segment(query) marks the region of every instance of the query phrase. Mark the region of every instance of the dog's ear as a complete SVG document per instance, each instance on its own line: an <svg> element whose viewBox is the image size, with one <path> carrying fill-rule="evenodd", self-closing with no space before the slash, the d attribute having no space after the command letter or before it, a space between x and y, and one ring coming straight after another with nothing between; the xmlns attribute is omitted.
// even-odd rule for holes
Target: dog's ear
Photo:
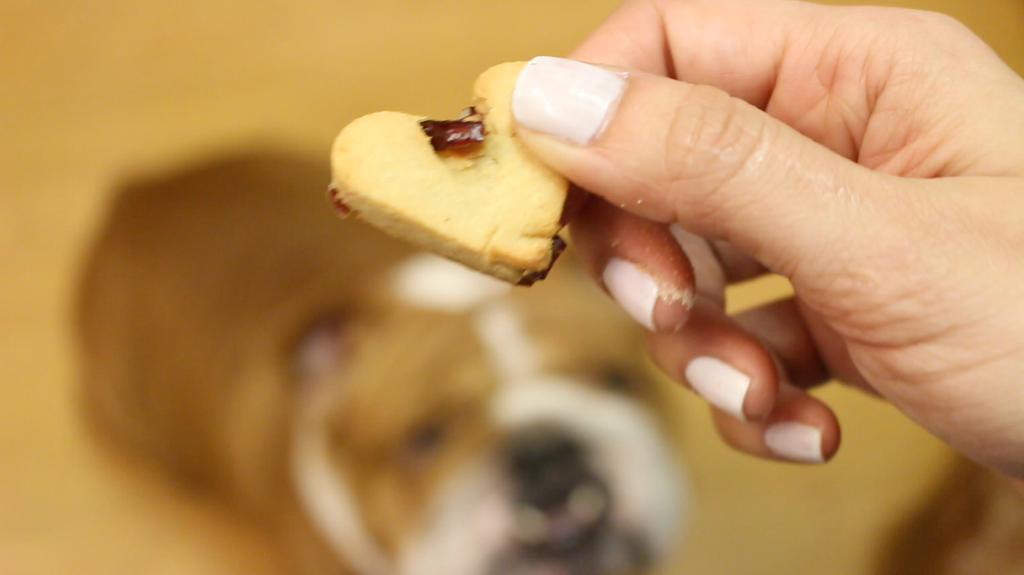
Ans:
<svg viewBox="0 0 1024 575"><path fill-rule="evenodd" d="M116 189L109 208L85 258L77 304L77 341L81 359L83 412L98 436L123 451L138 453L194 485L226 487L223 450L231 419L237 412L253 428L271 428L262 418L274 418L279 406L257 399L276 390L290 368L295 334L323 313L366 298L356 292L373 280L354 281L408 253L354 221L339 222L322 199L327 176L321 163L272 151L213 158L174 170L130 178Z"/></svg>
<svg viewBox="0 0 1024 575"><path fill-rule="evenodd" d="M342 314L335 314L317 321L306 329L298 338L294 348L293 359L294 379L300 391L316 385L341 369L345 361L348 347L344 328L345 322Z"/></svg>

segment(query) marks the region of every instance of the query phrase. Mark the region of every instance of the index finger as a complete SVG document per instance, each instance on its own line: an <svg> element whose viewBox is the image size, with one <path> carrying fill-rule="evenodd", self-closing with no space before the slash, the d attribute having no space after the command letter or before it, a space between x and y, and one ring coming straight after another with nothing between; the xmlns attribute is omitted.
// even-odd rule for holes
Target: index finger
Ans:
<svg viewBox="0 0 1024 575"><path fill-rule="evenodd" d="M818 19L815 6L786 0L681 0L677 1L628 0L571 52L571 58L658 74L696 84L712 85L764 109L771 95L790 31L796 26Z"/></svg>

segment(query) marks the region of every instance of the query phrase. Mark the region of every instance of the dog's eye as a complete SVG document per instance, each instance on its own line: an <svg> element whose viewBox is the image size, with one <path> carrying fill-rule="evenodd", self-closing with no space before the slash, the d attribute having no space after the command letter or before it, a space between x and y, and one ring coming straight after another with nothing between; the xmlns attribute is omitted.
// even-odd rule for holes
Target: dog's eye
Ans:
<svg viewBox="0 0 1024 575"><path fill-rule="evenodd" d="M612 368L604 371L601 375L601 380L603 385L610 390L622 393L632 393L636 391L637 384L633 376L625 370Z"/></svg>
<svg viewBox="0 0 1024 575"><path fill-rule="evenodd" d="M419 459L428 456L436 450L443 442L445 435L445 430L443 424L439 421L432 421L423 424L414 429L410 435L406 445L406 454L413 459Z"/></svg>

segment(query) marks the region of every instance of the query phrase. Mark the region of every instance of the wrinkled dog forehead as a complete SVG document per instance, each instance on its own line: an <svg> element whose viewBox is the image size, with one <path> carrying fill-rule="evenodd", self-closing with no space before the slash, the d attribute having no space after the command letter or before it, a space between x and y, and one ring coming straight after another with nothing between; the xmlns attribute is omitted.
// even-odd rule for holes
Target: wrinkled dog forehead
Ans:
<svg viewBox="0 0 1024 575"><path fill-rule="evenodd" d="M569 375L584 380L600 380L638 369L643 360L640 329L568 259L546 280L530 288L516 287L434 255L417 254L402 260L381 275L349 321L337 329L313 332L299 351L300 369L305 369L307 382L330 378L345 389L346 401L379 401L387 409L396 394L408 402L431 402L448 392L464 396L492 393L496 384L551 375Z"/></svg>
<svg viewBox="0 0 1024 575"><path fill-rule="evenodd" d="M547 279L529 288L515 287L434 255L420 254L401 262L390 275L391 291L398 304L416 309L464 315L472 320L475 333L495 363L495 367L507 377L522 377L524 373L503 373L512 370L523 371L531 363L557 371L588 371L597 374L608 365L632 363L642 355L640 330L584 273L571 254L566 256Z"/></svg>
<svg viewBox="0 0 1024 575"><path fill-rule="evenodd" d="M644 401L645 386L639 329L569 259L545 281L529 288L516 287L430 254L416 254L401 261L383 274L373 297L384 303L382 311L339 330L350 340L346 348L331 340L330 332L318 342L314 335L304 348L305 363L320 369L320 381L333 388L332 431L347 450L376 449L382 444L400 442L409 429L430 418L451 417L454 413L487 412L492 416L478 423L489 428L500 425L488 404L508 385L565 377L600 390L636 383L632 400Z"/></svg>
<svg viewBox="0 0 1024 575"><path fill-rule="evenodd" d="M570 250L560 261L547 279L528 288L511 285L432 254L417 254L397 264L389 276L390 291L397 304L417 309L457 314L466 314L476 317L487 316L489 308L504 307L519 317L531 337L540 337L543 343L551 343L561 353L565 348L593 346L603 340L606 348L613 346L628 347L632 353L639 351L640 330L586 275ZM582 340L556 340L563 336L583 337Z"/></svg>
<svg viewBox="0 0 1024 575"><path fill-rule="evenodd" d="M490 372L488 394L493 395L490 412L491 423L506 430L545 420L582 430L603 413L598 407L628 405L631 411L645 411L643 394L634 388L627 399L622 393L608 393L608 377L641 379L637 366L641 359L639 329L580 273L563 277L553 276L543 285L527 289L517 288L433 255L418 255L399 265L393 274L395 296L405 304L461 314L472 327L466 337L476 339Z"/></svg>

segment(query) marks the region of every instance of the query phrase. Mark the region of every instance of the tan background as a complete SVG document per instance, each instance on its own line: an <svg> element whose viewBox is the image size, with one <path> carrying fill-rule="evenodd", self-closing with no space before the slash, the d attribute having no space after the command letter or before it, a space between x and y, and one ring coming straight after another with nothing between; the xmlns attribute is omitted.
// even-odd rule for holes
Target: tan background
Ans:
<svg viewBox="0 0 1024 575"><path fill-rule="evenodd" d="M114 181L124 173L153 170L213 152L247 146L274 145L325 156L333 135L349 118L378 109L397 109L445 117L462 107L473 77L493 62L564 53L615 6L613 0L214 0L136 1L6 0L0 10L0 574L274 573L271 557L252 534L149 477L109 466L82 439L74 409L75 369L67 320L78 260ZM687 398L683 408L695 486L700 494L695 525L677 573L867 574L883 527L921 497L949 454L883 404L836 387L822 393L835 404L845 427L844 447L834 463L818 470L768 464L729 452L712 436L703 406ZM976 30L1020 73L1024 68L1024 5L1021 0L919 1L913 5L951 12ZM785 287L770 283L736 290L736 306L778 293Z"/></svg>

